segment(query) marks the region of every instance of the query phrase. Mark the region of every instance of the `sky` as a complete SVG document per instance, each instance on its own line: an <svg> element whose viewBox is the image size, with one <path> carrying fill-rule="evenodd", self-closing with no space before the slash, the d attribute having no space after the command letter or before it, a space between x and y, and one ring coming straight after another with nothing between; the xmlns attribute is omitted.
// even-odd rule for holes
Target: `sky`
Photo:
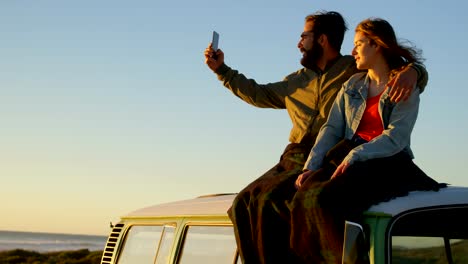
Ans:
<svg viewBox="0 0 468 264"><path fill-rule="evenodd" d="M167 1L151 0L9 1L0 1L0 184L0 230L106 235L110 232L109 222L117 223L119 217L137 209L159 203L192 198L205 194L237 192L276 164L288 141L291 123L285 110L262 109L246 104L224 88L204 62L204 49L209 45L213 29L220 33L219 47L225 52L225 63L261 83L280 81L287 75L301 68L297 44L307 15L319 10L339 11L345 18L349 27L342 49L342 54L351 54L355 25L370 16L387 19L393 26L399 38L408 40L422 50L430 80L421 98L419 117L412 135L412 148L416 157L415 162L434 179L454 185L468 186L468 168L464 152L468 147L467 100L468 92L466 88L468 29L467 3L458 0L434 1L373 0L353 1L328 0L320 1L239 0L235 1L183 0Z"/></svg>

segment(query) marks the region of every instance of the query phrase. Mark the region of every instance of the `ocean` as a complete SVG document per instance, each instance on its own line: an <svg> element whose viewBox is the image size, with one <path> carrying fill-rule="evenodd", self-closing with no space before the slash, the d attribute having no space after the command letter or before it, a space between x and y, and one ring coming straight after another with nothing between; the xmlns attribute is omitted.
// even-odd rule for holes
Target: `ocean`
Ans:
<svg viewBox="0 0 468 264"><path fill-rule="evenodd" d="M108 237L102 236L67 234L42 233L30 232L4 231L0 231L0 251L19 249L41 252L46 252L70 250L88 249L91 251L103 250Z"/></svg>

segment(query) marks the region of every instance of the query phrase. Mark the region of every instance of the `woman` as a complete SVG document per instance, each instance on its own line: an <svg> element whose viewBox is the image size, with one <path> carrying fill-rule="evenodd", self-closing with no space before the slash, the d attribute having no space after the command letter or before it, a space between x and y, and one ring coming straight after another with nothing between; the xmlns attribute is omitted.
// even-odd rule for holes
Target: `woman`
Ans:
<svg viewBox="0 0 468 264"><path fill-rule="evenodd" d="M290 204L292 221L291 246L296 253L306 263L341 263L344 221L349 220L358 221L363 211L373 204L399 196L405 195L411 190L438 190L438 183L431 179L412 162L413 156L410 146L410 136L417 118L419 103L419 89L414 89L408 100L396 104L391 102L386 84L398 70L410 63L421 63L420 51L398 43L392 26L384 19L368 19L361 22L355 30L354 47L352 54L355 58L358 69L368 71L353 75L345 84L337 96L326 123L322 127L304 168L305 172L300 175L296 182L297 192Z"/></svg>

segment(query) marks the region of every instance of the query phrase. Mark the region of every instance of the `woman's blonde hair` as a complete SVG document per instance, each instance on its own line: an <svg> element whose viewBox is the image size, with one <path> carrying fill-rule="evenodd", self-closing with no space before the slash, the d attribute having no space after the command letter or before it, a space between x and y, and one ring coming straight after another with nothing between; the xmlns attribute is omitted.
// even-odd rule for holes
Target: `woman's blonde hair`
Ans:
<svg viewBox="0 0 468 264"><path fill-rule="evenodd" d="M360 32L370 39L371 43L380 46L384 57L392 73L411 63L420 63L424 60L421 55L423 53L408 41L405 41L405 44L402 44L397 40L396 35L390 23L383 19L379 18L369 18L359 23L354 32Z"/></svg>

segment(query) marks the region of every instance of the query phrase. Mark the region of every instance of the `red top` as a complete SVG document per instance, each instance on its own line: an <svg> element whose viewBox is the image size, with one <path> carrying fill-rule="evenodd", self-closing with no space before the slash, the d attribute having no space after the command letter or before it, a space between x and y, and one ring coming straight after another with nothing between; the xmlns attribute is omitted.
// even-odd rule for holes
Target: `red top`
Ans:
<svg viewBox="0 0 468 264"><path fill-rule="evenodd" d="M356 134L366 141L369 141L383 133L383 125L382 120L378 111L379 100L382 93L378 95L367 99L366 104L366 108L363 115L357 130Z"/></svg>

